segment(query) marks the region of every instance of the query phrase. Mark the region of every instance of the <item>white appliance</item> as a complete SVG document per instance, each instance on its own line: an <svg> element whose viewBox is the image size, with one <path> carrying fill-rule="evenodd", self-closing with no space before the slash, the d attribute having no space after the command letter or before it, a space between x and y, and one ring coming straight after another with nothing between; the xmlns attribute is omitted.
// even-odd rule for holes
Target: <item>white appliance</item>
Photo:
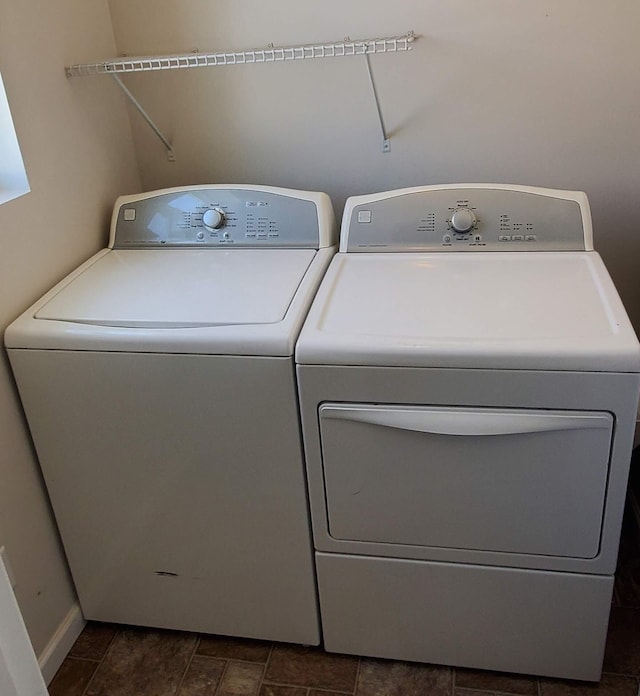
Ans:
<svg viewBox="0 0 640 696"><path fill-rule="evenodd" d="M332 260L300 334L296 355L324 641L329 651L588 680L600 677L639 390L640 347L612 282L592 244L590 210L584 193L501 185L462 185L413 188L348 199L344 215L339 253Z"/></svg>
<svg viewBox="0 0 640 696"><path fill-rule="evenodd" d="M332 205L325 194L266 187L218 185L169 189L117 199L108 245L50 291L6 330L6 344L85 618L89 619L312 644L319 643L318 613L293 356L294 345L314 293L336 247Z"/></svg>

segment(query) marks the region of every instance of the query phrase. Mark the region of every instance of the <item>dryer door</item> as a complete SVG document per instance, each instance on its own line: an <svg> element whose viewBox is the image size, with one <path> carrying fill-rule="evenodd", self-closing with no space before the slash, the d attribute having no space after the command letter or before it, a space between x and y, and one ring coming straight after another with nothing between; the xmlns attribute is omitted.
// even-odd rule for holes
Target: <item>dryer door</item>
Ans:
<svg viewBox="0 0 640 696"><path fill-rule="evenodd" d="M607 412L597 412L392 406L324 403L319 410L328 522L331 537L341 540L535 554L591 559L598 554L614 418Z"/></svg>

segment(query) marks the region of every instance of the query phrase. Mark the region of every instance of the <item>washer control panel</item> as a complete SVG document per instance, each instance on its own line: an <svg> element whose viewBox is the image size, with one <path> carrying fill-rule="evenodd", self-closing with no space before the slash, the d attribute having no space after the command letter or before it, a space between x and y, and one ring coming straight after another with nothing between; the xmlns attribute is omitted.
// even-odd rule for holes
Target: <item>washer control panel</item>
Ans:
<svg viewBox="0 0 640 696"><path fill-rule="evenodd" d="M529 187L478 184L462 186L440 186L406 189L373 195L349 198L345 207L341 235L341 251L554 251L564 250L579 251L591 248L591 219L586 195L580 192L559 191Z"/></svg>
<svg viewBox="0 0 640 696"><path fill-rule="evenodd" d="M210 186L211 187L164 189L155 193L123 197L116 202L112 224L112 238L110 246L114 248L184 247L318 247L321 221L316 201L298 197L293 190L243 187L238 189Z"/></svg>

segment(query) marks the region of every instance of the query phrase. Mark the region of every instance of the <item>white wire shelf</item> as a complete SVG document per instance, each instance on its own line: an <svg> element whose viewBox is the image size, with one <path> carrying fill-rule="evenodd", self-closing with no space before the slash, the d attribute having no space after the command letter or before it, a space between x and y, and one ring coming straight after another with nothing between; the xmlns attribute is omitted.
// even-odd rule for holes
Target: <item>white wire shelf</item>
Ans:
<svg viewBox="0 0 640 696"><path fill-rule="evenodd" d="M68 77L108 74L141 72L232 65L238 65L311 59L354 56L411 50L416 35L411 31L399 36L354 40L348 38L339 42L324 44L310 44L279 47L270 46L264 49L254 49L235 52L213 52L201 53L197 52L171 55L128 57L89 64L78 64L64 68Z"/></svg>
<svg viewBox="0 0 640 696"><path fill-rule="evenodd" d="M67 77L102 75L110 75L133 106L140 114L163 144L169 161L175 161L175 154L171 144L121 79L119 74L232 65L241 65L311 59L357 56L364 56L371 84L382 135L382 152L390 152L390 142L386 131L370 60L371 54L412 50L412 44L418 37L412 30L405 34L397 36L354 40L347 38L339 42L323 44L309 44L279 47L271 45L264 49L256 49L234 52L212 52L202 53L195 51L191 53L153 56L126 57L87 64L77 64L64 67Z"/></svg>

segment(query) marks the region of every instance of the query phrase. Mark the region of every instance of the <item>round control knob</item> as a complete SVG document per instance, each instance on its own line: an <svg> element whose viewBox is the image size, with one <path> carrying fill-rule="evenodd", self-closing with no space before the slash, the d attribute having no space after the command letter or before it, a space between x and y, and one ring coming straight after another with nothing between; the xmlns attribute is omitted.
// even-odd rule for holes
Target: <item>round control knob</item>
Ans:
<svg viewBox="0 0 640 696"><path fill-rule="evenodd" d="M206 228L212 230L221 228L225 222L225 216L223 211L214 208L206 210L203 215L203 223Z"/></svg>
<svg viewBox="0 0 640 696"><path fill-rule="evenodd" d="M473 229L476 223L476 217L472 210L468 208L457 208L451 217L450 223L451 227L455 232L462 233L468 232Z"/></svg>

